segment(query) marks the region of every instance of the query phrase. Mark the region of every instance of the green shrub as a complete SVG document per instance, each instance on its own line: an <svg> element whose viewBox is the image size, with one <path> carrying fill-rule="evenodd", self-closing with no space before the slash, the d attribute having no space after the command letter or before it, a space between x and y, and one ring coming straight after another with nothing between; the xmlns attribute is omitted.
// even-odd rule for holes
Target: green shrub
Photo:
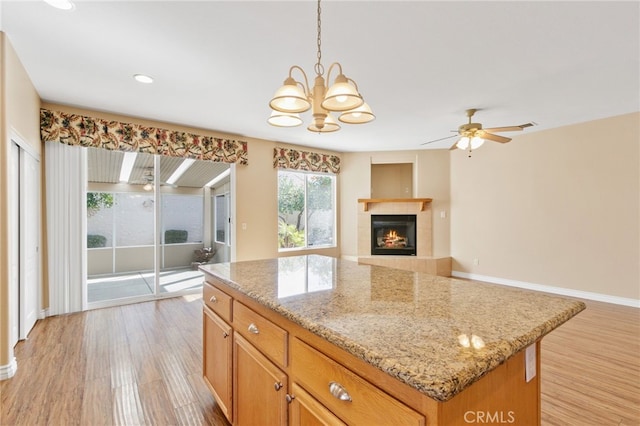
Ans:
<svg viewBox="0 0 640 426"><path fill-rule="evenodd" d="M187 242L188 235L188 231L184 230L165 230L165 244L183 243Z"/></svg>
<svg viewBox="0 0 640 426"><path fill-rule="evenodd" d="M279 231L278 235L279 239L279 248L293 248L304 247L305 243L305 235L304 230L298 231L295 225L291 225L281 220L279 222Z"/></svg>
<svg viewBox="0 0 640 426"><path fill-rule="evenodd" d="M105 236L101 235L92 235L88 234L87 237L87 248L95 248L104 247L106 246L106 242L107 240Z"/></svg>

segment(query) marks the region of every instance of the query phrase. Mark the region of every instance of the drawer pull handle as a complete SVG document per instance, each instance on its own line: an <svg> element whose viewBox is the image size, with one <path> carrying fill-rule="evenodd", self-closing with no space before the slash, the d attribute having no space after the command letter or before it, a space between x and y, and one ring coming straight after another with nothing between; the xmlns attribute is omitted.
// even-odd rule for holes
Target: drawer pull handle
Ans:
<svg viewBox="0 0 640 426"><path fill-rule="evenodd" d="M217 299L215 295L212 295L209 300L209 302L214 303L218 302L217 301Z"/></svg>
<svg viewBox="0 0 640 426"><path fill-rule="evenodd" d="M251 323L248 327L248 331L251 333L255 334L259 334L259 330L257 326L253 323Z"/></svg>
<svg viewBox="0 0 640 426"><path fill-rule="evenodd" d="M277 383L274 383L274 387L276 391L279 391L283 386L283 384L279 382L275 382Z"/></svg>
<svg viewBox="0 0 640 426"><path fill-rule="evenodd" d="M329 385L329 389L331 394L336 398L342 401L347 401L351 402L353 400L352 399L346 389L340 384L336 382L330 382Z"/></svg>

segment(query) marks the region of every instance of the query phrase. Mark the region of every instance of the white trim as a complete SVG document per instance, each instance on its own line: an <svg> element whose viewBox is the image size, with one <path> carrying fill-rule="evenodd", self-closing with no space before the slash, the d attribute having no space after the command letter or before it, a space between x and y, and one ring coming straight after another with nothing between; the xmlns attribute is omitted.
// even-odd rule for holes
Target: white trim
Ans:
<svg viewBox="0 0 640 426"><path fill-rule="evenodd" d="M17 371L17 362L15 357L14 356L10 364L0 366L0 381L8 379L14 376Z"/></svg>
<svg viewBox="0 0 640 426"><path fill-rule="evenodd" d="M22 137L22 136L17 130L12 127L10 130L10 140L15 143L21 148L28 153L38 161L42 160L40 154L31 145L25 142L26 139Z"/></svg>
<svg viewBox="0 0 640 426"><path fill-rule="evenodd" d="M452 276L455 277L470 279L477 281L481 281L526 289L584 299L633 307L640 308L640 299L625 298L598 293L584 291L532 283L495 277L488 276L457 271L452 271Z"/></svg>

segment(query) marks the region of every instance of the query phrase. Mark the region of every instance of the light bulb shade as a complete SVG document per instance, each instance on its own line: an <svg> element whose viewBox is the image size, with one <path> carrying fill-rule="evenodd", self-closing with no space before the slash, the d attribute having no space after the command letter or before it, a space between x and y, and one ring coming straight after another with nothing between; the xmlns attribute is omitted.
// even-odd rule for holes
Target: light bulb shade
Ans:
<svg viewBox="0 0 640 426"><path fill-rule="evenodd" d="M276 111L288 113L297 113L306 111L310 109L311 104L302 88L298 86L293 78L290 77L285 80L284 85L279 88L269 103L269 106Z"/></svg>
<svg viewBox="0 0 640 426"><path fill-rule="evenodd" d="M154 189L152 188L154 188L152 183L146 183L143 187L143 189L146 191L150 191Z"/></svg>
<svg viewBox="0 0 640 426"><path fill-rule="evenodd" d="M330 114L327 114L324 120L324 125L322 128L318 128L314 122L306 128L310 131L321 133L327 133L336 131L340 129L340 125L336 122Z"/></svg>
<svg viewBox="0 0 640 426"><path fill-rule="evenodd" d="M483 145L485 141L481 138L477 136L472 138L470 143L471 145L471 149L475 149L478 148Z"/></svg>
<svg viewBox="0 0 640 426"><path fill-rule="evenodd" d="M464 136L457 142L456 147L463 150L467 149L469 146L470 139L468 137Z"/></svg>
<svg viewBox="0 0 640 426"><path fill-rule="evenodd" d="M286 113L273 110L268 120L267 119L268 123L274 126L281 127L293 127L301 125L303 122L298 113Z"/></svg>
<svg viewBox="0 0 640 426"><path fill-rule="evenodd" d="M338 117L339 121L350 124L363 124L371 121L375 119L375 116L367 103L363 103L360 107L344 112Z"/></svg>
<svg viewBox="0 0 640 426"><path fill-rule="evenodd" d="M324 99L321 105L323 109L331 111L347 111L361 106L364 102L354 85L350 84L344 75L340 73L334 83L327 91Z"/></svg>

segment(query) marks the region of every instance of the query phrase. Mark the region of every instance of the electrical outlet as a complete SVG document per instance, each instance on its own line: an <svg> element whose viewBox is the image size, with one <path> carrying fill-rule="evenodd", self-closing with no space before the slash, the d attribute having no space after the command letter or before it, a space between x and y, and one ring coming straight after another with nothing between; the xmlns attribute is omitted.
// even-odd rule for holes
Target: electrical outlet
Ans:
<svg viewBox="0 0 640 426"><path fill-rule="evenodd" d="M473 260L473 264L476 266L480 265L479 264L479 260L478 258L474 258Z"/></svg>

